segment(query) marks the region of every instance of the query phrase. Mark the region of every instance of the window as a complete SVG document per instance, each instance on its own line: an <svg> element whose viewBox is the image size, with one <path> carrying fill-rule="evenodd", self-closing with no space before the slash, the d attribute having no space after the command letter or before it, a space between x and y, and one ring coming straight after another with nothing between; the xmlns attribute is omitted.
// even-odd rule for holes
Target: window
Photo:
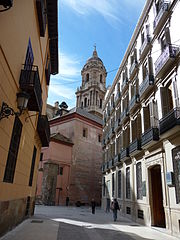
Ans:
<svg viewBox="0 0 180 240"><path fill-rule="evenodd" d="M87 73L86 76L86 82L90 81L89 80L89 73Z"/></svg>
<svg viewBox="0 0 180 240"><path fill-rule="evenodd" d="M139 162L138 164L137 162L136 169L136 175L137 189L137 199L142 199L142 171L141 162Z"/></svg>
<svg viewBox="0 0 180 240"><path fill-rule="evenodd" d="M119 170L118 173L118 198L121 198L121 170Z"/></svg>
<svg viewBox="0 0 180 240"><path fill-rule="evenodd" d="M126 169L126 198L129 199L130 199L130 169L128 166Z"/></svg>
<svg viewBox="0 0 180 240"><path fill-rule="evenodd" d="M175 183L176 198L176 202L179 203L180 203L180 146L175 147L177 148L172 149L172 153L173 165L174 169Z"/></svg>
<svg viewBox="0 0 180 240"><path fill-rule="evenodd" d="M100 74L100 83L102 83L102 74Z"/></svg>
<svg viewBox="0 0 180 240"><path fill-rule="evenodd" d="M86 137L87 139L87 128L84 128L83 131L83 137Z"/></svg>
<svg viewBox="0 0 180 240"><path fill-rule="evenodd" d="M100 99L100 108L102 108L102 99Z"/></svg>
<svg viewBox="0 0 180 240"><path fill-rule="evenodd" d="M101 144L102 139L102 135L99 134L98 137L98 142L100 142Z"/></svg>
<svg viewBox="0 0 180 240"><path fill-rule="evenodd" d="M114 172L112 175L112 197L114 197L115 190L114 183Z"/></svg>
<svg viewBox="0 0 180 240"><path fill-rule="evenodd" d="M87 98L85 98L84 101L84 107L87 107Z"/></svg>
<svg viewBox="0 0 180 240"><path fill-rule="evenodd" d="M30 173L29 182L29 186L32 186L34 171L35 163L37 150L35 146L34 147L32 160Z"/></svg>
<svg viewBox="0 0 180 240"><path fill-rule="evenodd" d="M63 175L63 167L60 167L59 165L59 175Z"/></svg>
<svg viewBox="0 0 180 240"><path fill-rule="evenodd" d="M22 129L22 124L18 117L15 117L15 119L12 133L10 145L9 149L8 156L6 164L5 172L3 181L6 182L13 183L14 176L17 159L18 152Z"/></svg>

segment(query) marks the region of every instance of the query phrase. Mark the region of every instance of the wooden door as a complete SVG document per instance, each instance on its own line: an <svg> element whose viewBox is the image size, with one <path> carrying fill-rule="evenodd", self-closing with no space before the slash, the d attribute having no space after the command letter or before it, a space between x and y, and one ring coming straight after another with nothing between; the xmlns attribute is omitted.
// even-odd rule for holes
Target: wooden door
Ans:
<svg viewBox="0 0 180 240"><path fill-rule="evenodd" d="M159 227L165 227L165 216L163 204L162 186L161 177L161 169L160 165L157 165L151 169L151 179L152 197L152 207L154 224L152 225Z"/></svg>

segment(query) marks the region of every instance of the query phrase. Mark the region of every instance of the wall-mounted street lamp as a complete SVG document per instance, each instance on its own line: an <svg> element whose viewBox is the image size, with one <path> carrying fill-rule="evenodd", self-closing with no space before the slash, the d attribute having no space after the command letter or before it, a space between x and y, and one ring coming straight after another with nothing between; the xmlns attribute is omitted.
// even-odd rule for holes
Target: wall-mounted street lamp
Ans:
<svg viewBox="0 0 180 240"><path fill-rule="evenodd" d="M3 118L7 118L11 115L19 116L23 113L21 112L27 108L28 101L30 97L30 95L28 93L24 92L19 92L21 93L17 93L17 107L19 110L19 112L16 112L4 102L3 103L1 108L0 117L0 121Z"/></svg>
<svg viewBox="0 0 180 240"><path fill-rule="evenodd" d="M0 10L0 12L3 12L8 10L12 7L13 3L13 0L0 0L0 6L3 6L4 9Z"/></svg>

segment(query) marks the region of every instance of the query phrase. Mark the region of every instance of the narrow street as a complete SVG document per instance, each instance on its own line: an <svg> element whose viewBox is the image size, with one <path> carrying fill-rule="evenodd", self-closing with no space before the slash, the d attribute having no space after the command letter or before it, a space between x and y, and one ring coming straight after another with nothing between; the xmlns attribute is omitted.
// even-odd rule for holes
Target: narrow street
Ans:
<svg viewBox="0 0 180 240"><path fill-rule="evenodd" d="M168 235L165 229L152 228L141 226L125 218L118 216L118 220L115 224L112 220L112 213L106 213L100 209L96 209L95 215L92 214L90 208L84 207L76 208L78 207L60 207L40 206L36 206L35 211L35 215L31 218L26 220L4 236L0 240L30 240L35 239L42 240L112 240L110 239L117 240L155 240L177 240L177 238Z"/></svg>

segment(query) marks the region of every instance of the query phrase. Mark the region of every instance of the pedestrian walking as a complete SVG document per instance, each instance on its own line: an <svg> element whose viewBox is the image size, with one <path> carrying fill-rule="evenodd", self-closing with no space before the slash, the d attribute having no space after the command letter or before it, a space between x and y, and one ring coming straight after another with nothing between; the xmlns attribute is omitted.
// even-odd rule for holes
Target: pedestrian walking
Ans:
<svg viewBox="0 0 180 240"><path fill-rule="evenodd" d="M106 213L110 212L110 198L107 198L106 201Z"/></svg>
<svg viewBox="0 0 180 240"><path fill-rule="evenodd" d="M93 198L91 202L92 214L95 214L95 211L96 203L94 199Z"/></svg>
<svg viewBox="0 0 180 240"><path fill-rule="evenodd" d="M120 210L119 205L116 199L115 199L112 201L111 208L113 212L113 220L116 221L117 221L117 210Z"/></svg>
<svg viewBox="0 0 180 240"><path fill-rule="evenodd" d="M66 206L70 205L69 204L69 197L67 195L66 200Z"/></svg>

